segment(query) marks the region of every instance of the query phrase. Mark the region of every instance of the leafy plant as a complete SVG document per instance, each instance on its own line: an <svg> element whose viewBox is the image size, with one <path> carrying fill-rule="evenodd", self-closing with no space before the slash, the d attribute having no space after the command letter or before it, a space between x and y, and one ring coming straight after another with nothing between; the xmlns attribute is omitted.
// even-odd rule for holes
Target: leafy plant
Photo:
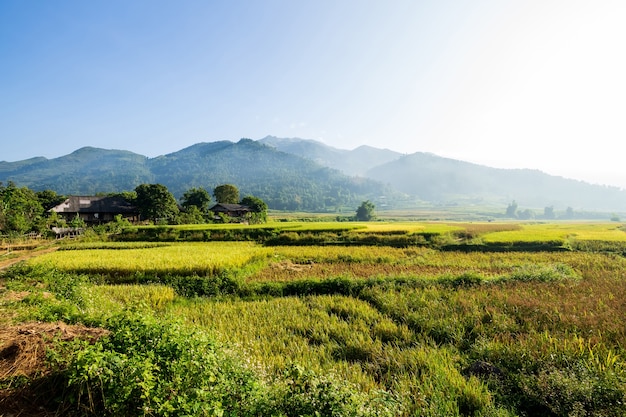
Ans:
<svg viewBox="0 0 626 417"><path fill-rule="evenodd" d="M259 383L252 373L241 366L231 357L227 355L204 333L192 330L175 321L160 321L148 316L127 313L111 317L105 324L112 333L92 344L77 341L65 346L66 355L58 356L56 365L67 386L63 400L66 406L71 404L70 413L81 415L118 415L135 416L148 415L167 416L190 415L198 416L237 415L249 415L254 406L259 390Z"/></svg>

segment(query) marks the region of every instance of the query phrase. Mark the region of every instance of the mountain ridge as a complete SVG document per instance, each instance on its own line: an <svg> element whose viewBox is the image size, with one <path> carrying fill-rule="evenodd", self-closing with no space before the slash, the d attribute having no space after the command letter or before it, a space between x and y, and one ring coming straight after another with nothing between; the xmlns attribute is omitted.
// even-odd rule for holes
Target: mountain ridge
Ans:
<svg viewBox="0 0 626 417"><path fill-rule="evenodd" d="M363 145L351 150L339 149L311 139L267 137L258 140L242 139L237 142L226 141L200 142L171 153L150 158L130 151L90 147L82 147L67 155L51 159L36 157L14 162L0 162L0 182L12 181L36 190L51 189L63 194L91 194L132 190L141 183L164 183L177 198L191 187L211 188L224 183L234 183L244 194L253 194L266 200L272 209L339 211L366 199L391 202L390 208L411 207L426 204L487 204L504 206L514 200L525 207L540 208L551 206L559 208L574 207L586 210L624 211L626 207L626 191L615 187L603 186L547 174L539 170L494 168L423 152L406 155L394 151Z"/></svg>

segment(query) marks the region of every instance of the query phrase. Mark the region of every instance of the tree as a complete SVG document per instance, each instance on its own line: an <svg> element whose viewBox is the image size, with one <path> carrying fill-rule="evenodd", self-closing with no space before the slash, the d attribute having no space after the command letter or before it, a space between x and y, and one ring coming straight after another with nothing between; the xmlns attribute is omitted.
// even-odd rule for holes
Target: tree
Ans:
<svg viewBox="0 0 626 417"><path fill-rule="evenodd" d="M167 187L161 184L141 184L135 188L136 196L135 203L140 213L142 218L156 222L161 221L170 221L179 211L177 203L173 195L168 191Z"/></svg>
<svg viewBox="0 0 626 417"><path fill-rule="evenodd" d="M36 196L45 211L49 210L54 207L60 204L66 200L66 196L57 194L57 192L52 190L44 190L36 192Z"/></svg>
<svg viewBox="0 0 626 417"><path fill-rule="evenodd" d="M552 206L546 206L544 209L544 218L547 219L553 219L555 218L554 207Z"/></svg>
<svg viewBox="0 0 626 417"><path fill-rule="evenodd" d="M251 196L246 196L241 200L240 204L244 205L252 209L252 212L249 221L253 223L265 223L267 220L267 213L268 207L266 203L261 199L257 197Z"/></svg>
<svg viewBox="0 0 626 417"><path fill-rule="evenodd" d="M239 191L237 187L231 184L225 184L216 187L213 192L213 195L218 203L233 204L237 204L239 201Z"/></svg>
<svg viewBox="0 0 626 417"><path fill-rule="evenodd" d="M22 234L35 229L43 214L43 208L36 195L35 192L26 187L18 188L13 182L9 182L5 188L0 182L0 231L7 233L12 232Z"/></svg>
<svg viewBox="0 0 626 417"><path fill-rule="evenodd" d="M206 189L199 187L201 188L192 188L187 191L183 195L181 204L185 209L189 210L192 206L197 208L202 214L208 212L209 206L211 199L210 195Z"/></svg>
<svg viewBox="0 0 626 417"><path fill-rule="evenodd" d="M514 199L507 207L506 212L506 217L515 218L517 217L517 213L518 205Z"/></svg>
<svg viewBox="0 0 626 417"><path fill-rule="evenodd" d="M207 214L205 211L204 213L199 210L197 206L192 205L182 211L178 214L175 221L178 224L202 224L206 223L206 218Z"/></svg>
<svg viewBox="0 0 626 417"><path fill-rule="evenodd" d="M375 205L371 201L367 200L368 201L363 201L356 211L356 219L360 221L369 221L373 219L375 215Z"/></svg>
<svg viewBox="0 0 626 417"><path fill-rule="evenodd" d="M518 217L523 220L526 220L533 219L535 216L531 209L526 209L520 212L519 211Z"/></svg>

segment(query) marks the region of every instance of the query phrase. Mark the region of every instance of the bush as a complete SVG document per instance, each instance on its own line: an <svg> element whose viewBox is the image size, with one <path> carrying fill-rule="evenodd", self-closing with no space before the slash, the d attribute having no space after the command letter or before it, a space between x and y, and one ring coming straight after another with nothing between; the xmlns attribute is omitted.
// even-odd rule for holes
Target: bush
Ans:
<svg viewBox="0 0 626 417"><path fill-rule="evenodd" d="M385 392L376 392L369 396L358 392L357 388L343 381L337 380L331 375L321 376L292 364L285 369L279 380L275 381L269 400L260 411L262 416L309 416L313 417L322 416L345 417L372 416L393 416L398 415L399 403L389 394Z"/></svg>
<svg viewBox="0 0 626 417"><path fill-rule="evenodd" d="M505 378L503 384L493 387L505 401L527 415L562 416L622 416L626 414L626 382L620 357L610 349L600 344L594 345L579 336L560 338L554 337L547 333L532 333L520 340L484 341L475 346L475 357L492 363L504 372Z"/></svg>
<svg viewBox="0 0 626 417"><path fill-rule="evenodd" d="M136 315L123 314L115 316L107 321L106 325L112 333L93 344L82 341L65 346L66 355L62 355L56 364L67 387L63 401L69 412L76 415L123 415L128 416L151 415L165 416L184 415L204 416L223 415L247 415L257 400L259 385L253 374L245 369L220 350L208 336L199 332L192 332L177 322L167 321L160 322L152 318Z"/></svg>

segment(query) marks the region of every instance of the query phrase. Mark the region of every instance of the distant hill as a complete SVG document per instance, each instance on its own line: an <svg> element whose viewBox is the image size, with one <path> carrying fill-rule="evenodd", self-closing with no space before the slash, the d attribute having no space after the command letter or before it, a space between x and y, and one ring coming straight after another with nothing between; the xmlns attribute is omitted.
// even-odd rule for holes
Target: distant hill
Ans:
<svg viewBox="0 0 626 417"><path fill-rule="evenodd" d="M316 161L326 166L382 182L403 193L413 196L415 200L441 204L495 204L505 206L515 200L523 207L541 209L549 205L561 210L567 207L593 211L613 211L624 212L626 208L626 192L616 187L601 186L547 174L537 170L521 169L498 169L421 152L405 155L391 151L363 146L351 151L337 149L316 141L295 138L285 139L269 136L260 140L283 151Z"/></svg>
<svg viewBox="0 0 626 417"><path fill-rule="evenodd" d="M375 166L381 165L400 158L403 154L386 149L379 149L363 145L353 150L347 150L335 148L324 144L318 141L294 138L280 138L268 136L258 141L274 147L278 150L305 158L313 161L321 165L339 170L349 175L356 176L364 176L369 169Z"/></svg>
<svg viewBox="0 0 626 417"><path fill-rule="evenodd" d="M232 183L239 187L242 195L251 194L259 197L266 201L270 208L290 210L334 210L346 206L351 207L363 200L393 193L392 189L372 180L353 178L304 158L283 152L257 141L243 139L236 143L226 142L200 143L174 153L152 159L148 164L157 181L166 185L176 196L180 196L186 190L195 186L203 186L210 190L219 184Z"/></svg>
<svg viewBox="0 0 626 417"><path fill-rule="evenodd" d="M20 186L27 186L35 190L51 189L63 194L91 194L132 190L138 185L144 183L160 183L166 185L176 198L180 198L185 191L193 187L203 187L211 191L215 186L226 183L235 184L240 190L242 197L249 194L257 196L266 201L270 208L290 210L333 211L343 208L357 207L363 199L373 199L379 196L393 194L393 190L373 180L350 177L338 171L297 156L281 152L272 147L247 139L235 143L227 141L197 144L173 153L150 159L127 151L107 150L89 147L82 148L68 155L56 159L36 158L25 161L0 163L0 182L13 181Z"/></svg>
<svg viewBox="0 0 626 417"><path fill-rule="evenodd" d="M507 204L514 200L526 207L542 208L548 206L559 208L574 207L588 210L611 211L626 211L626 192L616 187L600 186L561 177L549 175L538 170L520 169L497 169L466 162L418 152L370 169L366 175L388 184L402 192L417 196L423 200L434 202L470 202L477 203L491 201Z"/></svg>
<svg viewBox="0 0 626 417"><path fill-rule="evenodd" d="M11 180L21 186L27 186L35 190L51 189L63 194L73 194L92 195L99 192L112 192L133 189L139 184L153 182L154 178L148 166L148 158L128 151L114 150L107 150L90 147L84 147L62 157L50 159L40 157L18 162L0 162L0 181L5 182Z"/></svg>
<svg viewBox="0 0 626 417"><path fill-rule="evenodd" d="M273 209L333 212L357 207L366 198L385 208L412 208L417 204L456 205L475 204L505 207L514 200L523 208L541 209L550 205L559 211L569 207L579 210L623 213L626 209L626 191L613 187L600 186L546 174L537 170L497 169L420 152L409 155L363 146L350 151L334 148L316 141L294 138L284 139L269 136L258 141L243 139L236 143L225 141L199 143L176 152L154 158L150 158L127 151L85 147L63 157L51 159L39 157L16 162L0 162L0 182L11 182L37 190L51 189L63 194L91 194L132 190L141 183L160 183L166 185L177 199L191 187L203 187L211 191L217 185L231 183L238 186L242 196L250 194L260 197Z"/></svg>

